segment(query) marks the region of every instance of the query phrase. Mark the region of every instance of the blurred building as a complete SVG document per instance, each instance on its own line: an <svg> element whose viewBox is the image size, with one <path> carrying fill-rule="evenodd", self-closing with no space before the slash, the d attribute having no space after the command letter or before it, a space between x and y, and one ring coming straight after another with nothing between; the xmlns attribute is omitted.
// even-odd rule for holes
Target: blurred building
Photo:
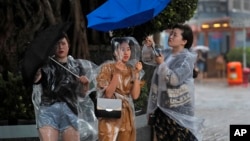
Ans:
<svg viewBox="0 0 250 141"><path fill-rule="evenodd" d="M208 46L210 50L208 53L208 66L207 64L208 77L216 77L216 72L214 69L214 64L217 56L221 54L225 55L230 49L237 47L242 47L244 46L249 47L250 45L250 0L199 0L197 9L195 14L193 18L187 23L191 25L194 32L195 38L194 45L203 45Z"/></svg>

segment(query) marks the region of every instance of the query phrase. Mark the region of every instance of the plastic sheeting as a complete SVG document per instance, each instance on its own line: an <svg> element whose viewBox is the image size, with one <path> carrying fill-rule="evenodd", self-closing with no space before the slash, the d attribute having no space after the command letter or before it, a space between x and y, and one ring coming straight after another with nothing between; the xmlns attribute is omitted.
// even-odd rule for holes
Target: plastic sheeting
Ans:
<svg viewBox="0 0 250 141"><path fill-rule="evenodd" d="M157 65L155 61L155 57L152 48L144 46L142 50L142 59L145 64L156 66L152 79L149 97L147 113L151 113L159 107L165 114L174 120L180 125L188 129L196 136L198 140L201 140L202 136L201 130L203 126L204 119L194 116L194 81L192 75L193 68L196 60L196 54L186 49L176 55L173 56L171 52L171 48L164 49L159 52L166 58L163 64ZM177 107L169 108L165 102L167 98L167 89L168 85L174 86L178 86L182 84L187 84L189 89L189 93L191 97L191 102Z"/></svg>
<svg viewBox="0 0 250 141"><path fill-rule="evenodd" d="M83 75L87 77L90 83L90 87L88 91L83 95L82 87L80 87L80 82L77 81L75 77L66 70L51 61L45 66L41 68L42 74L44 73L46 77L41 83L33 85L32 101L34 105L36 120L38 123L38 115L40 111L41 105L45 103L43 97L45 94L46 99L51 98L53 102L48 104L54 105L53 104L58 102L58 101L67 103L67 105L73 105L72 109L77 108L77 127L80 134L80 141L95 141L99 138L97 137L98 131L98 122L95 116L94 111L94 105L92 101L89 96L89 93L95 89L93 82L95 77L94 73L97 66L93 63L87 60L79 59L75 59L69 55L67 64L64 64L65 67L74 73L80 76ZM46 82L46 84L43 83Z"/></svg>
<svg viewBox="0 0 250 141"><path fill-rule="evenodd" d="M97 80L96 84L97 88L97 96L102 97L104 92L111 82L113 73L116 71L116 64L121 63L125 69L119 72L117 84L115 90L115 94L114 94L116 98L122 99L123 103L122 110L123 116L119 119L112 120L103 118L99 119L99 124L102 130L101 129L99 133L101 138L110 138L110 140L116 140L117 134L121 131L130 131L124 140L131 140L131 141L135 139L135 128L134 119L135 117L133 100L131 96L131 90L134 85L133 81L136 79L141 79L145 73L142 69L140 72L139 78L135 78L134 73L135 69L135 65L139 62L141 53L140 47L137 41L132 37L116 37L111 40L111 44L114 55L114 60L110 60L105 62L97 68ZM130 50L128 50L128 45Z"/></svg>

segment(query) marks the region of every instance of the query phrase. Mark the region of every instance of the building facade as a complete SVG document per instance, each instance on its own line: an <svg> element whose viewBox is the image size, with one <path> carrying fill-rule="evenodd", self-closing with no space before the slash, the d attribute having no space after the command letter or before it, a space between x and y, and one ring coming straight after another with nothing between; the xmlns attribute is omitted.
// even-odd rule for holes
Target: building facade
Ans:
<svg viewBox="0 0 250 141"><path fill-rule="evenodd" d="M214 68L215 61L217 56L222 55L226 55L230 49L237 47L250 47L250 0L199 0L197 10L193 18L188 22L191 26L194 32L195 37L194 46L199 45L204 45L209 47L210 51L208 52L207 67L208 77L216 77L216 71Z"/></svg>

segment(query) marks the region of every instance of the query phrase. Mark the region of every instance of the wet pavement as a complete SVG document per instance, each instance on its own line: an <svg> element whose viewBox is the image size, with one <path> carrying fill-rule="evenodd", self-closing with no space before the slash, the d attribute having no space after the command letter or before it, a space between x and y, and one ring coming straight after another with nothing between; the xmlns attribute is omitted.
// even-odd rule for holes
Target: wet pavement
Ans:
<svg viewBox="0 0 250 141"><path fill-rule="evenodd" d="M246 125L246 124L250 125L250 87L245 87L241 85L235 86L228 86L226 79L206 79L204 80L195 82L196 87L195 91L196 109L196 116L201 117L205 119L203 133L203 141L229 141L229 126L233 124L242 124ZM146 115L136 116L137 137L137 141L151 141L151 137L150 128L147 124L147 120ZM36 133L31 136L35 138L30 138L30 141L38 141L35 125L27 125L28 132L34 131ZM25 138L19 139L21 140L14 139L4 140L7 141L29 141ZM2 141L1 137L0 141Z"/></svg>
<svg viewBox="0 0 250 141"><path fill-rule="evenodd" d="M203 141L229 141L229 125L236 124L250 124L250 86L247 87L242 85L234 86L229 86L226 79L208 79L204 80L195 82L196 86L195 95L196 93L196 116L201 117L205 119L203 134Z"/></svg>

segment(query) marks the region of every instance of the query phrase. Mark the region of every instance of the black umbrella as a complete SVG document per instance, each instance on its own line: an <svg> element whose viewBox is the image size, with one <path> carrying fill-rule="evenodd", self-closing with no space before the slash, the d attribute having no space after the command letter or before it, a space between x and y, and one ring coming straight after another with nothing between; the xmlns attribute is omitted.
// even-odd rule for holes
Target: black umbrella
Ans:
<svg viewBox="0 0 250 141"><path fill-rule="evenodd" d="M34 76L36 72L49 58L49 56L53 55L55 50L55 45L57 41L61 38L63 34L62 33L67 31L71 25L72 24L68 22L66 23L62 23L54 25L51 26L40 32L31 43L30 45L25 52L24 56L21 62L21 71L24 83L28 86L33 84Z"/></svg>

